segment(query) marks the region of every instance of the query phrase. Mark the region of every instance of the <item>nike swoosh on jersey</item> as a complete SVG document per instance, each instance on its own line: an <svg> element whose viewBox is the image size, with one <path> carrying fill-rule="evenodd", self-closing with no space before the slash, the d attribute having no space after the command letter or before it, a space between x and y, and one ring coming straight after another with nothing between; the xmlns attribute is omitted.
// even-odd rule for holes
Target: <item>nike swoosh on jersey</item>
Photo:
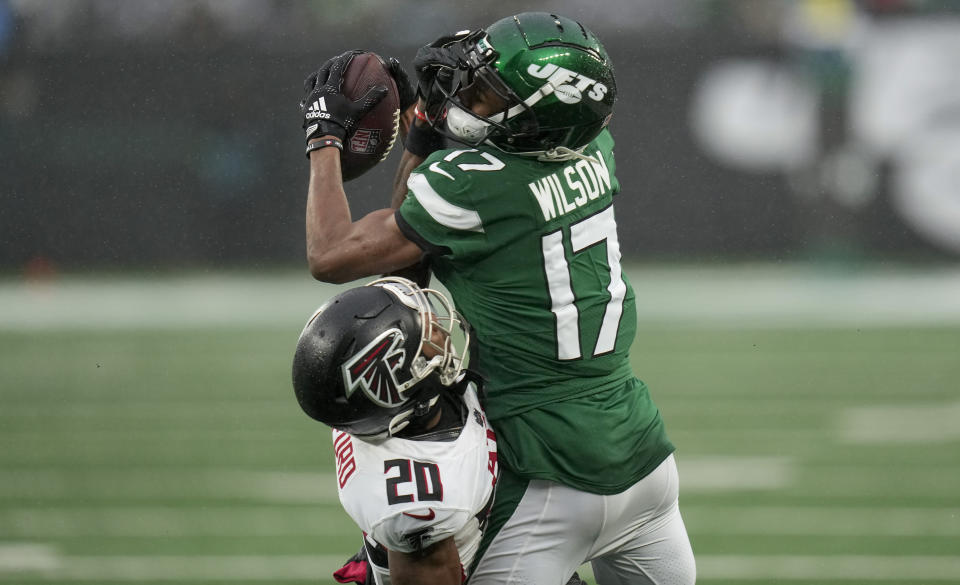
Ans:
<svg viewBox="0 0 960 585"><path fill-rule="evenodd" d="M426 514L417 514L406 512L402 512L402 514L415 519L426 521L433 520L435 517L435 513L433 509L428 509L430 513Z"/></svg>

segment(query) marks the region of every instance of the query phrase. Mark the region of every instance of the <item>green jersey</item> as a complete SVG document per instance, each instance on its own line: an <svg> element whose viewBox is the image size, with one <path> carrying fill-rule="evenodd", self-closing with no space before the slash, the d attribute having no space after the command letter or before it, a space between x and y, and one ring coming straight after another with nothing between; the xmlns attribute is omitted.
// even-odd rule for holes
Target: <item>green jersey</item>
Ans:
<svg viewBox="0 0 960 585"><path fill-rule="evenodd" d="M575 159L563 162L544 162L486 147L435 152L409 176L407 198L396 214L402 232L430 253L433 272L450 292L459 311L473 327L477 342L470 366L486 378L484 408L498 435L500 459L523 477L549 479L595 493L618 493L650 472L673 450L658 412L644 384L634 376L627 356L637 329L633 290L622 270L612 198L620 189L615 174L612 137L606 130L583 151L594 160Z"/></svg>

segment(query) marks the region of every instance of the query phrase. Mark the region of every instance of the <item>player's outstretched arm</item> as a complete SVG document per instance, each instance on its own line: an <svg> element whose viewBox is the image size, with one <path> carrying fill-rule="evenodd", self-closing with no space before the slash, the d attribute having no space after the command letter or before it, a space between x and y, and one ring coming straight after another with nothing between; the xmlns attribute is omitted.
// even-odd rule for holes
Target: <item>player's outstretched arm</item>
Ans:
<svg viewBox="0 0 960 585"><path fill-rule="evenodd" d="M310 153L310 176L306 214L306 248L310 271L314 278L326 282L343 283L367 276L390 272L412 265L419 260L422 252L418 246L406 238L399 230L392 209L380 209L353 222L343 187L340 168L339 151L335 148L323 148Z"/></svg>
<svg viewBox="0 0 960 585"><path fill-rule="evenodd" d="M341 93L342 76L358 51L349 51L327 61L305 80L305 94L300 104L310 166L306 220L306 244L308 263L312 275L320 281L343 283L363 277L392 271L414 264L420 258L421 250L404 237L397 227L391 208L374 212L355 222L352 218L343 185L340 161L343 140L352 134L357 123L386 93L386 88L373 88L361 99L352 102Z"/></svg>
<svg viewBox="0 0 960 585"><path fill-rule="evenodd" d="M422 551L411 553L389 551L388 556L391 579L394 585L461 585L463 575L458 552L453 537L450 537L434 544Z"/></svg>

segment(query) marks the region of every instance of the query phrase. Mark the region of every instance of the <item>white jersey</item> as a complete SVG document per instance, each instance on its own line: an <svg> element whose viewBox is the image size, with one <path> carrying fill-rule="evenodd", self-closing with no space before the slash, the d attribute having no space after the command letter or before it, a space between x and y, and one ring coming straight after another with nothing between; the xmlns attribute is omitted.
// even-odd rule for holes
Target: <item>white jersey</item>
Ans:
<svg viewBox="0 0 960 585"><path fill-rule="evenodd" d="M333 430L333 442L336 459L339 496L344 509L369 539L393 551L414 552L453 536L465 571L469 567L480 543L481 532L492 498L498 470L495 435L480 407L475 386L470 382L463 398L468 410L464 427L457 438L451 441L411 440L393 437L378 443L366 442L341 431ZM387 570L373 563L379 583L389 583Z"/></svg>

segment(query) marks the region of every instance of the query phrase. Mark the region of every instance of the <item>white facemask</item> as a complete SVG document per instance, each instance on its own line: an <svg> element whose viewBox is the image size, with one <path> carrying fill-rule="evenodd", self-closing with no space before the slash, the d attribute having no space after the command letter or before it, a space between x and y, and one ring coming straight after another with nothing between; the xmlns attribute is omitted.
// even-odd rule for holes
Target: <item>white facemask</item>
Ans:
<svg viewBox="0 0 960 585"><path fill-rule="evenodd" d="M447 128L450 133L468 142L473 143L483 140L487 135L491 128L490 124L474 116L460 108L455 106L452 106L447 109L446 122ZM497 121L503 118L503 113L491 118Z"/></svg>

